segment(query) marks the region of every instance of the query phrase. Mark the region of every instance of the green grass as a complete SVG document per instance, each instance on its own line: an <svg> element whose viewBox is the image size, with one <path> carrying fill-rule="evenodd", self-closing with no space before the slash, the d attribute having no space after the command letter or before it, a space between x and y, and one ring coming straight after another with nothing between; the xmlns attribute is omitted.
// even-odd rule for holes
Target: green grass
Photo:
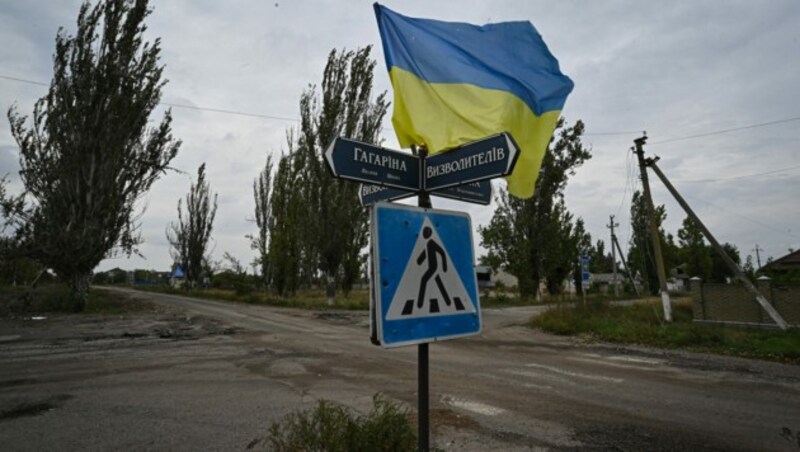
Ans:
<svg viewBox="0 0 800 452"><path fill-rule="evenodd" d="M312 410L289 414L282 421L273 423L269 429L265 444L269 450L281 452L298 451L363 452L372 451L407 451L416 450L417 437L409 419L409 413L378 393L373 399L373 407L368 415L358 416L345 407L322 399Z"/></svg>
<svg viewBox="0 0 800 452"><path fill-rule="evenodd" d="M531 325L548 332L563 335L581 335L602 341L625 344L635 344L674 349L680 349L800 364L800 329L792 329L788 331L738 328L693 324L691 302L673 303L673 322L664 323L660 304L650 302L627 306L611 306L607 303L595 302L584 305L557 306L531 320Z"/></svg>
<svg viewBox="0 0 800 452"><path fill-rule="evenodd" d="M29 314L43 314L66 313L74 312L69 290L66 285L57 283L43 284L35 289L23 287L0 287L0 313ZM147 302L132 299L126 295L93 288L88 295L87 307L81 313L103 315L116 315L151 309L153 305Z"/></svg>
<svg viewBox="0 0 800 452"><path fill-rule="evenodd" d="M232 290L211 289L199 290L190 290L178 289L162 286L136 286L137 290L147 291L199 298L254 304L307 309L365 310L369 309L368 290L353 290L346 298L339 292L333 305L328 305L324 290L306 290L297 292L294 296L282 297L266 292L253 292L245 294L237 293Z"/></svg>

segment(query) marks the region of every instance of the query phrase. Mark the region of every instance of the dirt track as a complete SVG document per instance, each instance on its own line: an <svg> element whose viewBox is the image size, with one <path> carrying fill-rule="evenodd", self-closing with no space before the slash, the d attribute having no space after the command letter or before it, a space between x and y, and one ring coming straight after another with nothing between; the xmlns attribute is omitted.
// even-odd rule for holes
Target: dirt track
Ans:
<svg viewBox="0 0 800 452"><path fill-rule="evenodd" d="M416 349L411 347L386 351L369 344L366 313L328 313L221 303L163 295L136 294L159 303L159 309L122 317L60 316L44 320L0 319L0 442L5 450L238 450L264 447L261 441L270 422L291 411L308 408L319 398L334 400L360 410L368 410L373 394L380 391L414 409L416 402ZM602 450L800 450L800 367L696 354L594 345L535 332L520 325L538 308L484 310L484 333L479 337L439 343L431 346L431 392L434 421L433 441L446 450L598 449Z"/></svg>

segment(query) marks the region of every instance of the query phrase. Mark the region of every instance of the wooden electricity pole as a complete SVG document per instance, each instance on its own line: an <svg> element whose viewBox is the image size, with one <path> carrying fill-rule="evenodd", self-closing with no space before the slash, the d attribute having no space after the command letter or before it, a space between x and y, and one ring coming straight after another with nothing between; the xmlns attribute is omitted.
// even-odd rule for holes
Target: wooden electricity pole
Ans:
<svg viewBox="0 0 800 452"><path fill-rule="evenodd" d="M614 288L614 293L615 297L619 297L619 287L617 277L617 272L616 251L615 244L616 236L615 238L614 228L620 224L614 222L614 215L610 215L610 222L608 226L607 226L610 230L611 237L612 259L613 282Z"/></svg>
<svg viewBox="0 0 800 452"><path fill-rule="evenodd" d="M761 267L760 251L763 251L763 248L759 248L761 247L757 244L755 244L755 246L754 250L756 254L757 261L757 265L758 265L757 269L760 269Z"/></svg>
<svg viewBox="0 0 800 452"><path fill-rule="evenodd" d="M658 231L658 226L656 218L656 214L651 194L644 156L643 146L646 142L647 136L645 135L634 140L635 146L635 152L638 160L646 206L655 257L656 268L659 281L660 295L662 303L665 321L672 322L672 316L670 299L667 287L666 274L662 255L660 237Z"/></svg>

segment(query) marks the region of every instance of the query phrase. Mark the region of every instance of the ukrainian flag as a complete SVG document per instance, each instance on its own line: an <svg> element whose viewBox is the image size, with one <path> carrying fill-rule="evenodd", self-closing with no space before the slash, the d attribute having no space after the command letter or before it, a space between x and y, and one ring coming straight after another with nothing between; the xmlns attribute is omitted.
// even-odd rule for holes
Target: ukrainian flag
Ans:
<svg viewBox="0 0 800 452"><path fill-rule="evenodd" d="M375 3L375 9L387 65L394 92L393 124L401 146L424 145L433 154L504 131L510 132L520 147L521 153L514 171L508 178L508 191L517 197L528 198L532 196L542 160L567 96L573 90L573 82L560 71L558 63L531 22L506 22L479 26L468 24L406 17Z"/></svg>

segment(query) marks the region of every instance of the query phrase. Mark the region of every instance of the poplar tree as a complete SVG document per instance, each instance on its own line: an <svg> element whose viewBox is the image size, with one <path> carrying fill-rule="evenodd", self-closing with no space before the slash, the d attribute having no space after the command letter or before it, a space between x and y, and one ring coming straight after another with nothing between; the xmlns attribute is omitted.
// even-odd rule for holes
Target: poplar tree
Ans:
<svg viewBox="0 0 800 452"><path fill-rule="evenodd" d="M253 184L253 190L255 206L255 215L254 220L258 229L257 235L249 236L251 243L251 248L257 252L256 263L260 266L262 284L265 288L269 284L270 280L269 249L269 225L272 214L271 196L273 184L272 178L273 168L272 156L267 157L266 165L259 174Z"/></svg>
<svg viewBox="0 0 800 452"><path fill-rule="evenodd" d="M372 87L375 62L370 56L371 46L354 51L332 50L329 54L320 88L312 84L302 95L300 101L301 124L296 134L290 134L290 152L284 156L279 164L273 195L274 231L270 250L276 253L271 259L277 291L292 291L296 280L309 282L319 275L324 283L329 302L334 299L336 287L341 287L347 293L360 276L365 257L364 249L368 239L367 212L360 204L358 196L358 184L333 178L324 161L324 152L336 137L341 136L368 143L378 143L382 122L389 105L385 92L373 98ZM289 189L279 188L278 178L292 184ZM308 272L308 264L313 264L313 275ZM280 271L276 266L285 265Z"/></svg>
<svg viewBox="0 0 800 452"><path fill-rule="evenodd" d="M151 114L158 104L165 81L162 77L164 68L160 63L160 40L144 41L145 19L151 12L147 0L104 0L93 6L87 2L80 7L75 35L68 34L62 27L57 33L53 58L53 76L47 94L35 103L30 121L13 107L7 112L12 132L19 148L23 193L15 197L3 196L3 205L27 255L54 271L70 285L74 310L82 310L86 303L91 273L102 259L117 251L131 255L141 241L135 221L135 203L165 171L181 145L171 134L171 115L168 110L159 122L148 127Z"/></svg>
<svg viewBox="0 0 800 452"><path fill-rule="evenodd" d="M210 185L205 178L205 166L203 162L198 169L197 181L191 184L190 190L186 197L186 213L184 214L182 206L182 200L178 200L178 222L170 224L167 230L167 238L172 248L171 253L174 260L180 264L184 272L187 289L199 285L203 271L208 243L210 239L217 207L217 195L214 194L212 204Z"/></svg>
<svg viewBox="0 0 800 452"><path fill-rule="evenodd" d="M652 241L647 213L649 209L641 191L635 191L632 196L631 211L631 238L629 244L627 262L631 267L631 271L638 271L651 294L656 295L659 290L659 283L654 254L652 250ZM662 226L667 217L664 205L655 206L655 216L665 267L668 273L679 261L679 249L675 242L674 236L665 232Z"/></svg>

